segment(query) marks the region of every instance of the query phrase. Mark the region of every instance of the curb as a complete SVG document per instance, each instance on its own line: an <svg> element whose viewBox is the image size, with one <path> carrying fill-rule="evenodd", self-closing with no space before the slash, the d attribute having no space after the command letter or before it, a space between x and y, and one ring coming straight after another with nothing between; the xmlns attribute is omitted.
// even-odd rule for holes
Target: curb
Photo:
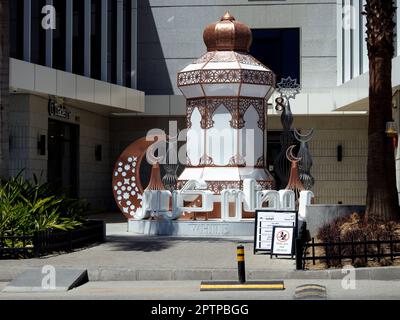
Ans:
<svg viewBox="0 0 400 320"><path fill-rule="evenodd" d="M107 267L99 267L91 268L87 268L89 281L205 281L228 280L237 280L238 275L236 269L188 269L184 270L174 269L143 269ZM251 270L246 271L248 280L304 280L308 279L321 280L340 280L344 278L345 274L339 269L331 270L309 271ZM400 280L400 267L383 267L379 268L364 268L356 269L356 280L362 280L389 281ZM4 267L0 267L0 282L8 282L14 280L18 275L33 267L24 267L9 269Z"/></svg>

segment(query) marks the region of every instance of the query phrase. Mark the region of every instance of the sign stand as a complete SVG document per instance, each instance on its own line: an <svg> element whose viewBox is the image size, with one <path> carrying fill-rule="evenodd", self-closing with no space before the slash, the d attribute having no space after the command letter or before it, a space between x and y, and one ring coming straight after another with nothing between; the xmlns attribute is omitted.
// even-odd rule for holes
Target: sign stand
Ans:
<svg viewBox="0 0 400 320"><path fill-rule="evenodd" d="M296 231L294 226L274 226L273 231L273 235L271 251L271 258L274 256L278 257L279 256L290 256L293 260L294 254L294 247L295 231Z"/></svg>
<svg viewBox="0 0 400 320"><path fill-rule="evenodd" d="M257 210L256 215L254 241L254 254L263 253L271 253L274 227L279 226L293 227L294 235L297 229L298 213L297 211L264 210Z"/></svg>

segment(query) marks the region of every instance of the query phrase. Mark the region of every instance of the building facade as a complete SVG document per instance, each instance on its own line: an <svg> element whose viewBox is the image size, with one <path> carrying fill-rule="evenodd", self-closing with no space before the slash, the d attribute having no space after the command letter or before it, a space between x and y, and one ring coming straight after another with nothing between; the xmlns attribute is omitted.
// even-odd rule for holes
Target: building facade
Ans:
<svg viewBox="0 0 400 320"><path fill-rule="evenodd" d="M13 176L22 171L26 178L31 178L35 175L46 181L67 188L71 194L88 200L94 209L104 210L113 207L111 192L111 174L113 163L111 156L111 113L140 112L144 111L144 93L137 90L137 2L133 0L79 0L10 0L10 63L9 74L10 93L8 113L9 159L5 175Z"/></svg>
<svg viewBox="0 0 400 320"><path fill-rule="evenodd" d="M177 86L177 73L206 51L202 37L205 26L217 20L227 11L251 27L253 35L253 43L250 53L276 73L278 82L289 75L301 84L301 92L292 103L295 128L302 130L315 129L315 135L309 146L314 162L311 172L316 180L314 191L318 203L364 204L366 193L368 83L364 20L362 14L363 0L318 1L302 0L273 1L225 0L17 0L10 2L10 55L9 157L7 174L14 175L24 168L26 177L42 173L44 179L72 186L76 195L88 199L96 208L113 209L111 175L113 164L125 147L151 129L158 128L169 131L171 121L176 121L177 127L183 129L185 125L185 100ZM278 145L281 128L280 115L274 108L275 93L268 103L268 169L273 173L273 159ZM55 29L43 29L43 19L49 12L43 9L49 5L55 8ZM397 56L394 60L393 81L395 91L400 82L400 61Z"/></svg>

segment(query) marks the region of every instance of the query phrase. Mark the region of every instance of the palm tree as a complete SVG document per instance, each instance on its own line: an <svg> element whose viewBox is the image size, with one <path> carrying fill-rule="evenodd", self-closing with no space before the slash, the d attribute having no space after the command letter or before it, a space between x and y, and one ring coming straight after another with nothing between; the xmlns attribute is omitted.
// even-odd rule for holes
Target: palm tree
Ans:
<svg viewBox="0 0 400 320"><path fill-rule="evenodd" d="M391 80L392 68L392 60L394 53L394 30L395 24L393 20L395 9L392 0L367 0L364 13L367 18L367 41L369 61L369 122L368 145L367 189L366 212L366 218L370 220L388 221L399 219L399 203L396 185L396 173L393 147L391 141L386 134L386 123L392 120L392 84Z"/></svg>
<svg viewBox="0 0 400 320"><path fill-rule="evenodd" d="M0 0L0 176L7 176L8 152L8 136L7 113L9 101L9 0Z"/></svg>

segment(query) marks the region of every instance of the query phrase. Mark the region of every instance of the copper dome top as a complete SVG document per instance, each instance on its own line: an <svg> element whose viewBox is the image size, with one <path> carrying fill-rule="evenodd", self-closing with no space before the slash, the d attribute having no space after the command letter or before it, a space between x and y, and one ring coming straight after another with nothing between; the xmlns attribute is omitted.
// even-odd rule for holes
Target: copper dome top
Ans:
<svg viewBox="0 0 400 320"><path fill-rule="evenodd" d="M204 31L203 37L208 51L237 51L248 52L252 42L252 34L250 28L245 24L235 20L235 19L228 11L221 19L220 21L208 25Z"/></svg>

